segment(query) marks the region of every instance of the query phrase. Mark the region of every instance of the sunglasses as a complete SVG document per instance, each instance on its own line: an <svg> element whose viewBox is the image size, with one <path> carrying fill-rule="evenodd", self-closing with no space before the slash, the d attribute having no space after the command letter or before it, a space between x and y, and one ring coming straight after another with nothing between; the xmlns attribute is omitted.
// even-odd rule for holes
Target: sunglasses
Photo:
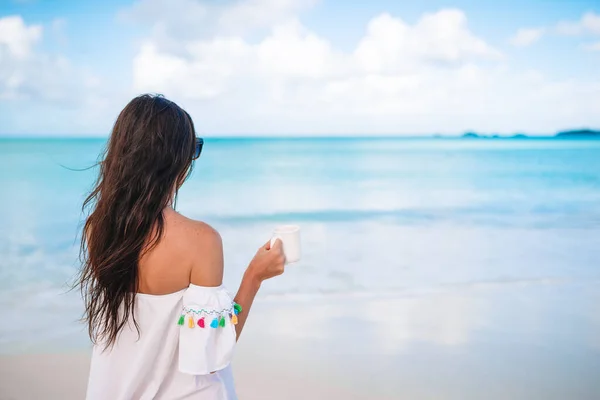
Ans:
<svg viewBox="0 0 600 400"><path fill-rule="evenodd" d="M195 149L193 157L193 160L195 160L199 158L201 154L204 142L205 141L201 138L196 138Z"/></svg>

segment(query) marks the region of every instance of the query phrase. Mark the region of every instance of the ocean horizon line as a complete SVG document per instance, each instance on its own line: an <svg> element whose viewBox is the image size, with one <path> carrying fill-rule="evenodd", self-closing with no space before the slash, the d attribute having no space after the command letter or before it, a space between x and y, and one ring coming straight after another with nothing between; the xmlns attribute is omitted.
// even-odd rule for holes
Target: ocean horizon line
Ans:
<svg viewBox="0 0 600 400"><path fill-rule="evenodd" d="M337 135L247 135L207 135L199 134L199 136L211 141L250 141L289 140L291 141L298 140L372 140L462 140L541 140L554 139L563 140L567 139L588 140L600 139L600 134L592 135L561 135L559 132L554 134L522 134L504 135L494 134L494 135L470 133L455 134L395 135L363 135L359 134ZM31 141L46 140L50 141L59 140L89 141L107 140L110 135L86 135L82 136L74 135L24 135L0 134L0 141Z"/></svg>

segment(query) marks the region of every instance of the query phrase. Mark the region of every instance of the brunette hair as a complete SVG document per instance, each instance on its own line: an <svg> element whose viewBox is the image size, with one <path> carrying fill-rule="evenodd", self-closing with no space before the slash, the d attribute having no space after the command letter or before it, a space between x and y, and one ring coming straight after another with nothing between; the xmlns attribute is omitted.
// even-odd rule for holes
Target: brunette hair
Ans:
<svg viewBox="0 0 600 400"><path fill-rule="evenodd" d="M108 347L114 344L120 332L131 316L136 329L138 328L134 313L136 293L138 289L138 263L143 253L153 248L159 242L164 230L163 210L174 200L178 190L191 171L196 144L194 125L189 114L177 105L161 96L145 94L135 98L121 111L115 123L109 140L99 162L99 175L93 189L83 203L83 211L89 213L83 228L80 251L82 264L77 283L82 293L85 305L84 321L87 322L89 336L94 343L101 341Z"/></svg>

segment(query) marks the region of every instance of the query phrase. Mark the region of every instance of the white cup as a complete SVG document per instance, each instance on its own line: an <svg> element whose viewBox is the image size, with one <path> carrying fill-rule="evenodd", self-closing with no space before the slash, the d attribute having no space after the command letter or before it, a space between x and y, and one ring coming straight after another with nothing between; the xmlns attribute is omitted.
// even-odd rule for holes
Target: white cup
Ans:
<svg viewBox="0 0 600 400"><path fill-rule="evenodd" d="M296 225L283 225L275 228L271 241L271 247L277 239L281 240L283 247L283 251L286 258L286 262L287 264L299 261L301 257L300 234L300 227Z"/></svg>

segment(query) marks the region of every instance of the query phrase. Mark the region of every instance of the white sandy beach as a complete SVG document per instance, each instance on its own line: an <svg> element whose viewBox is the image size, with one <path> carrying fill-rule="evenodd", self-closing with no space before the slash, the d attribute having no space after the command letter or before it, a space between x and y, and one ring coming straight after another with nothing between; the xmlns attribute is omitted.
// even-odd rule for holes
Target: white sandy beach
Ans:
<svg viewBox="0 0 600 400"><path fill-rule="evenodd" d="M45 354L6 356L0 358L0 398L4 400L36 399L57 400L67 400L84 399L90 360L87 352L64 354ZM272 366L260 366L258 362L253 366L249 363L240 369L237 375L238 394L241 399L314 399L319 398L350 399L365 399L370 397L351 392L343 386L332 385L315 372L290 369L286 370ZM296 376L289 376L291 371Z"/></svg>

